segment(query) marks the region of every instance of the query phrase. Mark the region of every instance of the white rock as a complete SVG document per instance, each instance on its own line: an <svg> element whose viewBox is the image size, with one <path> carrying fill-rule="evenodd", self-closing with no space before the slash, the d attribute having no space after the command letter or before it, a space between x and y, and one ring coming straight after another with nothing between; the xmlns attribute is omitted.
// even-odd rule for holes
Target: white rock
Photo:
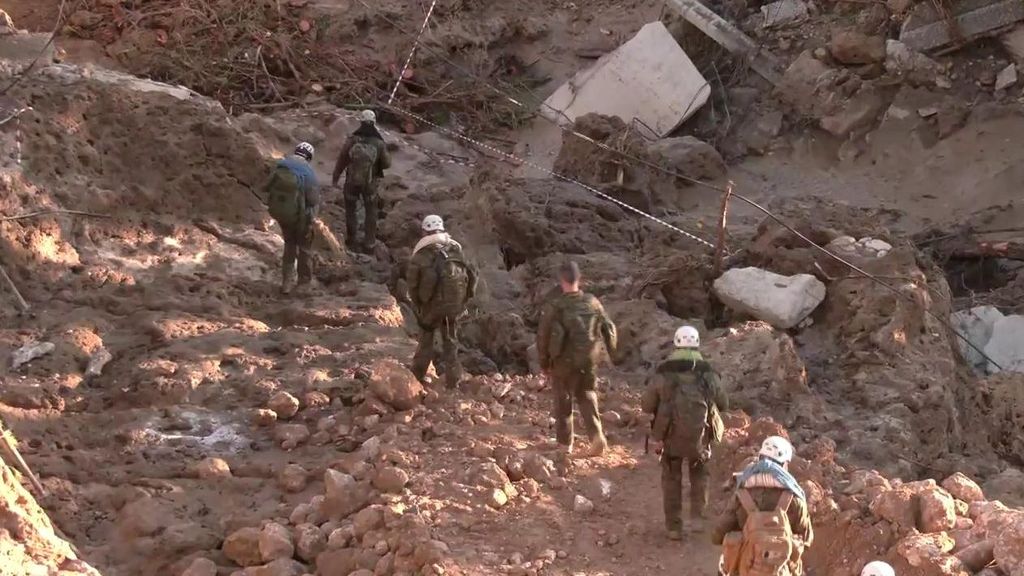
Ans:
<svg viewBox="0 0 1024 576"><path fill-rule="evenodd" d="M13 370L16 370L25 364L33 360L49 353L55 349L55 344L48 342L34 342L26 345L14 352L11 358L11 366Z"/></svg>
<svg viewBox="0 0 1024 576"><path fill-rule="evenodd" d="M808 17L809 13L807 4L799 0L782 0L761 6L761 12L764 17L763 27L767 28L784 25L804 19Z"/></svg>
<svg viewBox="0 0 1024 576"><path fill-rule="evenodd" d="M724 304L737 311L742 312L769 323L780 329L788 329L797 325L805 318L824 300L826 293L825 285L811 275L803 274L787 277L753 267L728 270L714 282L713 289L716 295Z"/></svg>
<svg viewBox="0 0 1024 576"><path fill-rule="evenodd" d="M950 320L954 328L974 345L983 350L990 340L995 323L1005 317L995 306L980 306L967 310L959 311L951 315ZM965 359L970 366L979 373L985 373L986 362L980 353L974 349L960 338L956 338Z"/></svg>
<svg viewBox="0 0 1024 576"><path fill-rule="evenodd" d="M994 89L998 91L1008 88L1017 82L1017 71L1016 64L1010 64L998 73Z"/></svg>
<svg viewBox="0 0 1024 576"><path fill-rule="evenodd" d="M887 252L892 250L892 245L884 241L877 239L868 238L864 244L864 246L870 249L874 250L878 252Z"/></svg>
<svg viewBox="0 0 1024 576"><path fill-rule="evenodd" d="M995 322L990 340L984 348L984 352L1005 371L1024 372L1024 316L1014 315L1005 317ZM1000 370L990 363L988 369L990 373L995 373Z"/></svg>
<svg viewBox="0 0 1024 576"><path fill-rule="evenodd" d="M594 511L594 503L588 499L581 495L576 495L574 499L574 508L575 512L585 514Z"/></svg>

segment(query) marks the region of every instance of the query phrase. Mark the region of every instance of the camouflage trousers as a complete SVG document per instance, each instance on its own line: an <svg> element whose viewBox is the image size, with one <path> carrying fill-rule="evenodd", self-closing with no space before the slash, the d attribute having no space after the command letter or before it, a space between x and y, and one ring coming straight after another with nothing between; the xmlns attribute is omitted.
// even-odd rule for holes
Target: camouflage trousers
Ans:
<svg viewBox="0 0 1024 576"><path fill-rule="evenodd" d="M364 231L362 247L368 248L373 245L376 239L378 212L380 208L376 186L362 186L350 185L346 182L343 193L346 227L346 244L348 248L353 249L357 248L358 216L358 208L361 200L364 214Z"/></svg>
<svg viewBox="0 0 1024 576"><path fill-rule="evenodd" d="M554 414L557 443L567 446L572 445L574 436L573 417L573 405L575 401L588 436L592 441L603 435L596 389L596 376L593 369L557 368L551 370L552 387L554 394Z"/></svg>
<svg viewBox="0 0 1024 576"><path fill-rule="evenodd" d="M298 270L298 284L308 284L312 279L312 261L311 250L313 242L313 231L312 226L299 225L292 227L281 227L284 241L284 248L282 260L282 284L287 285L294 279L296 266Z"/></svg>
<svg viewBox="0 0 1024 576"><path fill-rule="evenodd" d="M670 531L677 531L682 529L682 492L683 474L682 470L684 461L688 463L691 507L690 514L691 518L698 518L702 516L707 502L708 473L705 462L698 459L690 459L663 454L661 460L662 469L661 480L663 495L663 505L666 529Z"/></svg>
<svg viewBox="0 0 1024 576"><path fill-rule="evenodd" d="M461 379L462 373L462 368L458 358L457 324L455 320L445 318L440 320L427 323L420 322L421 331L412 364L412 371L418 379L423 380L430 366L435 360L435 333L440 331L442 338L442 359L446 384L450 388L456 387Z"/></svg>

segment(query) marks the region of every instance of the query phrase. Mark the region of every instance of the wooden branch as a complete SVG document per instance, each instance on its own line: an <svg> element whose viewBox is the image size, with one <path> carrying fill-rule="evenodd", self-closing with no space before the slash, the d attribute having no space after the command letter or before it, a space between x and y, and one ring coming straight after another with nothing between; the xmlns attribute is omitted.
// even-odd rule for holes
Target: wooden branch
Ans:
<svg viewBox="0 0 1024 576"><path fill-rule="evenodd" d="M0 274L11 291L15 298L19 308L22 313L27 313L29 310L29 305L24 299L2 264L0 264Z"/></svg>

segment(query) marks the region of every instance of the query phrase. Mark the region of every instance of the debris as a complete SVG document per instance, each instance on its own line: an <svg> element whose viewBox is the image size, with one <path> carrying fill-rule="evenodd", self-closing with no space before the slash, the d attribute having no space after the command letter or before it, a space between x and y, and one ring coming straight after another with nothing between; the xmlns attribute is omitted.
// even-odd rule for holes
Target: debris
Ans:
<svg viewBox="0 0 1024 576"><path fill-rule="evenodd" d="M574 122L578 117L593 113L615 116L630 124L635 118L651 129L659 136L667 135L703 106L711 94L710 87L693 63L662 23L658 21L647 24L630 40L586 70L579 73L559 88L546 100L543 113L558 122Z"/></svg>
<svg viewBox="0 0 1024 576"><path fill-rule="evenodd" d="M581 495L576 495L574 499L574 511L578 513L585 514L592 512L595 506L593 502Z"/></svg>
<svg viewBox="0 0 1024 576"><path fill-rule="evenodd" d="M733 25L716 14L697 0L668 0L667 5L700 30L732 53L743 57L757 73L774 85L780 84L782 66L772 54Z"/></svg>
<svg viewBox="0 0 1024 576"><path fill-rule="evenodd" d="M1024 372L1024 316L1012 315L997 320L993 325L991 338L984 348L985 353L995 364L989 363L988 369L989 373L995 373L999 371L996 365L1006 371L1017 372Z"/></svg>
<svg viewBox="0 0 1024 576"><path fill-rule="evenodd" d="M55 349L55 344L48 342L35 342L26 345L14 352L11 358L11 364L12 370L16 370L31 361L49 353Z"/></svg>
<svg viewBox="0 0 1024 576"><path fill-rule="evenodd" d="M760 9L764 19L762 25L765 28L770 28L782 26L804 20L809 16L808 4L800 0L779 0L769 4L763 5Z"/></svg>
<svg viewBox="0 0 1024 576"><path fill-rule="evenodd" d="M263 526L258 539L258 543L260 554L264 562L271 562L278 559L285 558L291 558L294 554L295 549L292 539L291 532L284 526L275 522L269 522Z"/></svg>
<svg viewBox="0 0 1024 576"><path fill-rule="evenodd" d="M985 496L982 490L976 482L962 473L958 472L943 481L941 485L945 489L955 498L969 504L973 502L985 500Z"/></svg>
<svg viewBox="0 0 1024 576"><path fill-rule="evenodd" d="M1024 4L1018 0L967 0L955 4L951 20L936 12L935 3L929 2L920 2L911 11L901 28L900 41L918 51L928 51L943 48L957 48L960 39L951 35L950 27L954 24L965 41L1005 31L1007 27L1024 19Z"/></svg>
<svg viewBox="0 0 1024 576"><path fill-rule="evenodd" d="M835 136L844 138L852 134L870 127L885 109L886 102L882 95L870 85L865 85L836 113L821 118L820 123L821 127Z"/></svg>
<svg viewBox="0 0 1024 576"><path fill-rule="evenodd" d="M286 492L295 493L303 491L306 487L308 482L308 470L297 464L289 464L283 468L278 476L278 483Z"/></svg>
<svg viewBox="0 0 1024 576"><path fill-rule="evenodd" d="M953 498L945 490L936 487L923 491L919 494L920 510L920 516L918 528L921 532L928 533L944 532L950 530L955 526L956 516Z"/></svg>
<svg viewBox="0 0 1024 576"><path fill-rule="evenodd" d="M997 91L1003 90L1017 83L1017 69L1016 64L1011 63L998 73L996 79L994 89Z"/></svg>
<svg viewBox="0 0 1024 576"><path fill-rule="evenodd" d="M782 276L762 269L747 267L728 270L720 277L714 281L713 288L715 295L725 304L735 310L765 321L781 329L788 329L797 325L805 318L824 300L826 289L824 284L811 275Z"/></svg>
<svg viewBox="0 0 1024 576"><path fill-rule="evenodd" d="M313 562L317 556L327 548L327 538L321 530L316 525L307 523L297 526L295 530L295 542L296 556L306 562Z"/></svg>
<svg viewBox="0 0 1024 576"><path fill-rule="evenodd" d="M369 389L378 399L399 411L409 410L415 407L421 402L424 391L423 386L407 368L393 361L383 360L370 365Z"/></svg>
<svg viewBox="0 0 1024 576"><path fill-rule="evenodd" d="M196 465L196 474L200 479L207 480L217 478L230 478L232 474L230 467L227 462L219 458L211 457L203 460Z"/></svg>
<svg viewBox="0 0 1024 576"><path fill-rule="evenodd" d="M238 530L229 535L224 541L222 549L225 556L240 566L245 567L261 565L262 561L259 542L261 531L253 527L247 527Z"/></svg>
<svg viewBox="0 0 1024 576"><path fill-rule="evenodd" d="M487 491L487 497L486 502L487 506L496 509L502 509L508 502L508 496L502 489L494 488Z"/></svg>
<svg viewBox="0 0 1024 576"><path fill-rule="evenodd" d="M112 359L111 353L104 347L99 347L91 356L85 372L86 377L95 377L101 375L103 369Z"/></svg>
<svg viewBox="0 0 1024 576"><path fill-rule="evenodd" d="M300 403L296 397L285 391L278 391L268 400L267 407L275 413L279 419L287 420L294 416L299 411Z"/></svg>
<svg viewBox="0 0 1024 576"><path fill-rule="evenodd" d="M953 313L950 318L952 325L976 347L983 350L991 339L994 325L1005 317L995 306L981 306L970 309ZM966 362L976 373L983 374L987 372L987 362L982 354L958 337L957 339L961 352Z"/></svg>
<svg viewBox="0 0 1024 576"><path fill-rule="evenodd" d="M647 153L659 164L688 177L700 179L713 179L723 177L726 173L726 167L723 158L714 147L692 136L681 136L683 137L666 138L653 142L647 146Z"/></svg>
<svg viewBox="0 0 1024 576"><path fill-rule="evenodd" d="M378 490L385 493L401 493L410 479L409 474L400 468L388 466L379 471L373 481L373 486Z"/></svg>
<svg viewBox="0 0 1024 576"><path fill-rule="evenodd" d="M1018 64L1024 64L1024 25L1017 25L1014 29L1000 36L999 39L1006 51L1016 60Z"/></svg>
<svg viewBox="0 0 1024 576"><path fill-rule="evenodd" d="M832 57L844 64L869 64L885 61L887 55L886 40L883 36L870 36L855 30L838 30L833 33L828 46Z"/></svg>

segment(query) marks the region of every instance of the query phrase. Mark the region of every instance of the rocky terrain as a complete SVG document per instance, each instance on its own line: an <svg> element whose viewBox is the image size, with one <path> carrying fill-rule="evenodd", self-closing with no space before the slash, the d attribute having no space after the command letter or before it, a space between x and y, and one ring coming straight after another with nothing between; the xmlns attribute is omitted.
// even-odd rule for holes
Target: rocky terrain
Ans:
<svg viewBox="0 0 1024 576"><path fill-rule="evenodd" d="M232 107L226 94L195 92L76 62L87 50L68 43L65 63L44 62L9 91L5 107L31 107L0 126L0 260L31 309L22 313L6 286L0 298L0 414L47 493L30 495L4 467L0 573L210 576L481 574L699 574L714 570L718 553L699 532L680 545L662 534L658 461L642 453L644 424L636 401L647 373L669 350L672 332L684 321L695 323L736 407L714 465L713 510L728 498L730 476L769 434L786 434L797 444L796 473L809 494L819 539L807 562L813 573L855 575L867 560L886 558L901 574L1010 576L1024 571L1024 442L1020 434L1024 377L994 369L953 334L945 320L985 303L997 307L989 323L957 319L956 327L994 345L1020 308L1012 231L989 233L1015 215L1012 163L1019 151L1002 138L1021 118L1006 89L954 82L973 53L950 56L951 103L977 88L970 112L926 148L908 144L925 131L886 124L905 90L853 61L883 58L874 39L829 37L826 54L792 31L764 33L793 59L788 77L805 67L836 83L819 89L875 102L882 122L835 120L857 105L798 112L785 92L761 95L735 130L714 136L708 109L693 119L684 136L653 143L627 139L616 119L589 117L575 129L698 178L732 178L796 230L887 284L873 283L737 201L729 218L727 271L716 277L706 247L568 182L514 173L507 164L432 131L386 122L394 163L384 182L380 244L370 256L333 250L326 233L318 246L316 287L301 299L277 295L280 237L256 195L272 159L303 139L317 146L317 173L326 180L342 138L356 125L353 114L290 83L289 109ZM547 381L534 373L533 331L554 270L567 257L575 257L620 330L621 349L602 370L601 401L613 449L593 460L559 459L552 440ZM483 287L463 326L462 353L469 375L458 392L424 387L407 370L417 331L405 298L403 272L423 215L438 212L482 269ZM570 138L550 158L556 169L713 242L719 197L656 171L632 164L621 185L606 169L611 157ZM602 28L626 7L639 21L659 15L653 3L600 2L589 12L561 3L546 35L483 43L483 58L502 47L527 55L565 38L556 55L574 59L541 65L552 79L580 65L582 46L596 43L609 50L636 27ZM388 14L415 27L418 13L387 3L379 14L351 12L362 58L403 37L383 33ZM441 3L446 30L469 30L487 3ZM873 14L836 6L804 25L808 31ZM809 171L808 141L831 153L828 173ZM327 228L343 238L343 213L334 196L322 216ZM127 51L104 63L139 73L141 52ZM38 4L13 4L12 15L53 23ZM908 156L936 173L909 187ZM782 124L754 137L746 123L763 124L778 111ZM159 37L158 29L121 24L116 33ZM954 172L961 178L944 192L925 185ZM137 11L142 3L98 3L86 8ZM70 39L94 21L73 10ZM728 14L754 35L760 24L739 13ZM944 113L918 117L933 130L944 125ZM905 144L889 159L881 134ZM979 148L991 155L986 165L970 165ZM416 65L441 75L430 58ZM26 62L6 59L8 75ZM530 136L513 130L492 141ZM318 8L289 1L286 10Z"/></svg>

